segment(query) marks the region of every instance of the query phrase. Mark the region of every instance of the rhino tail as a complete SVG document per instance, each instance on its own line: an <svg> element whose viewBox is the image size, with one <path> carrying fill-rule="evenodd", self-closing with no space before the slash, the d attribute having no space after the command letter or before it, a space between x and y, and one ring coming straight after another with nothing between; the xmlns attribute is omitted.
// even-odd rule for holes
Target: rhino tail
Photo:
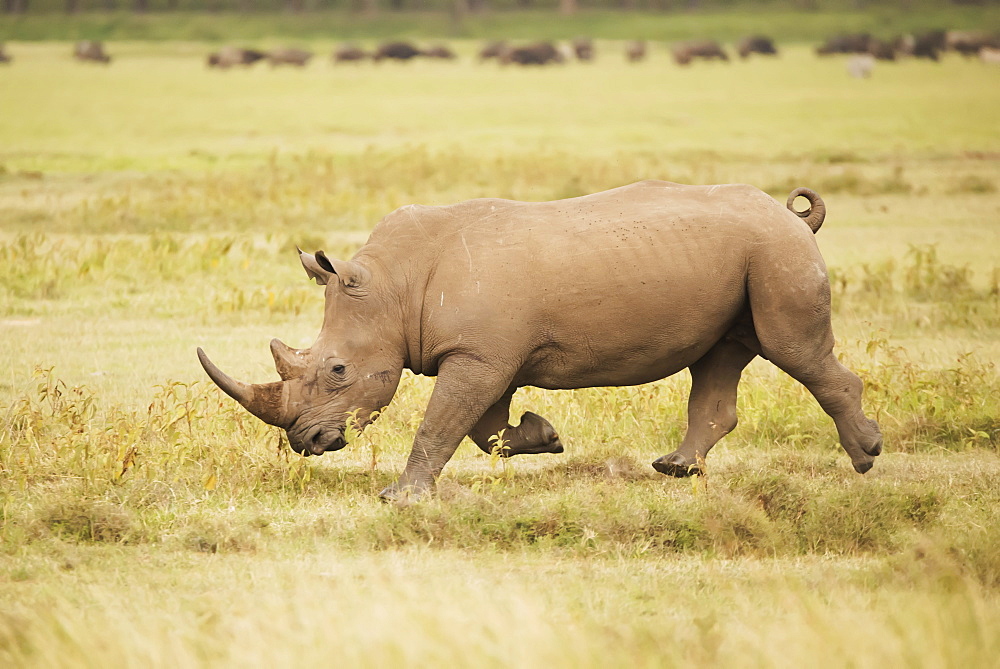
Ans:
<svg viewBox="0 0 1000 669"><path fill-rule="evenodd" d="M825 204L820 196L812 190L803 186L792 191L788 198L786 206L792 212L804 220L814 234L819 230L824 220L826 212ZM809 208L803 211L797 211L794 207L794 200L800 196L806 198L809 202Z"/></svg>

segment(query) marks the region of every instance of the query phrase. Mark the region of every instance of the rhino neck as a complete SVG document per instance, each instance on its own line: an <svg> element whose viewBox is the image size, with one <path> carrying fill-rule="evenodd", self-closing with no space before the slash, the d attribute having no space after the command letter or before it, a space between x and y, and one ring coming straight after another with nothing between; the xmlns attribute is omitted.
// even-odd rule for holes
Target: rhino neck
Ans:
<svg viewBox="0 0 1000 669"><path fill-rule="evenodd" d="M355 258L359 256L381 268L394 299L399 316L401 350L404 360L404 367L416 374L436 374L437 363L426 349L424 308L429 284L433 278L440 261L441 250L445 244L442 238L452 236L469 218L466 214L467 202L457 206L439 207L416 205L404 206L387 215L373 230L368 242Z"/></svg>
<svg viewBox="0 0 1000 669"><path fill-rule="evenodd" d="M398 361L397 369L408 369L417 374L421 373L420 338L420 302L414 302L414 294L419 292L422 297L422 286L411 286L411 279L416 276L426 281L426 273L414 272L409 257L401 254L398 261L385 246L368 244L351 259L365 266L379 279L377 291L382 316L380 340L388 356ZM414 303L418 310L413 312Z"/></svg>

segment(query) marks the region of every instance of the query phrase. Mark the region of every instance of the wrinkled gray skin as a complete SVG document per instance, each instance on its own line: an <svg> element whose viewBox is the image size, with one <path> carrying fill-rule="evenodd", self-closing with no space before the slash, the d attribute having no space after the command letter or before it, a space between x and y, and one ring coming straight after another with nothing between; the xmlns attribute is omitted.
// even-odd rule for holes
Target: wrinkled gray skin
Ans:
<svg viewBox="0 0 1000 669"><path fill-rule="evenodd" d="M290 444L299 452L317 454L344 447L345 414L356 409L362 422L391 401L403 369L438 378L402 476L381 497L403 502L432 489L441 471L466 434L485 452L491 449L489 438L504 428L510 454L562 452L558 434L546 420L528 411L515 428L508 423L510 398L519 386L560 389L643 384L689 369L693 380L688 407L688 432L677 450L652 463L659 472L680 477L695 473L714 444L736 426L737 385L745 365L760 354L806 386L836 423L840 440L858 473L868 472L881 449L880 428L861 411L862 381L837 361L830 321L830 291L826 268L814 238L826 212L822 201L809 189L797 189L785 207L757 189L744 185L693 186L647 181L584 197L538 204L484 198L443 207L406 206L388 215L374 230L367 244L348 262L300 253L306 272L326 287L325 320L312 348L295 351L274 340L271 347L282 383L247 385L227 377L199 350L202 363L215 382L257 416L286 430ZM798 193L810 200L810 209L797 215L789 210Z"/></svg>

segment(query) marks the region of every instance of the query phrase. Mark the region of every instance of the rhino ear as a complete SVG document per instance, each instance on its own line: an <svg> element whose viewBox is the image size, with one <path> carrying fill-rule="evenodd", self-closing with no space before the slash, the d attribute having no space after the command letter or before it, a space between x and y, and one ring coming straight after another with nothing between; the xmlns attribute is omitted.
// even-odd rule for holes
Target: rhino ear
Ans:
<svg viewBox="0 0 1000 669"><path fill-rule="evenodd" d="M316 255L316 259L319 264L324 267L330 267L334 273L338 276L341 283L346 289L355 289L360 288L369 281L370 273L366 268L355 262L330 259L321 251L317 251Z"/></svg>
<svg viewBox="0 0 1000 669"><path fill-rule="evenodd" d="M370 275L367 269L357 263L350 261L335 260L328 258L321 249L313 255L305 253L299 249L300 259L310 278L315 278L318 285L327 285L330 281L332 276L336 275L343 286L349 289L361 288L367 281Z"/></svg>
<svg viewBox="0 0 1000 669"><path fill-rule="evenodd" d="M309 278L315 279L318 285L327 285L331 276L336 274L332 266L320 250L316 256L304 252L297 248L301 262ZM325 265L320 263L320 259L326 261Z"/></svg>

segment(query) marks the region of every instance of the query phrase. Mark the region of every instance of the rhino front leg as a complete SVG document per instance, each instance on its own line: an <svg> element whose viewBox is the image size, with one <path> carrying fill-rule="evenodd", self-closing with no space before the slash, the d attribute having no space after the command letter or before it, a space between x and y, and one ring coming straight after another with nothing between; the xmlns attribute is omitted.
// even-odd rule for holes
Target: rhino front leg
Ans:
<svg viewBox="0 0 1000 669"><path fill-rule="evenodd" d="M711 448L723 437L734 429L737 423L737 389L742 371L757 354L735 340L723 339L691 367L692 383L688 406L688 432L677 450L654 461L651 465L659 472L677 477L683 477L701 473L701 464Z"/></svg>
<svg viewBox="0 0 1000 669"><path fill-rule="evenodd" d="M487 454L491 453L496 443L489 440L503 430L504 455L509 456L524 454L553 453L562 453L564 449L554 428L548 421L532 412L526 412L522 415L518 426L514 427L509 424L509 413L511 401L516 388L509 388L502 398L489 408L468 434L478 447Z"/></svg>
<svg viewBox="0 0 1000 669"><path fill-rule="evenodd" d="M465 356L451 356L440 364L436 383L422 422L418 430L405 469L397 482L380 493L381 499L404 504L415 500L433 490L438 476L463 439L483 417L485 413L503 397L513 377L513 372L502 372L490 364Z"/></svg>

